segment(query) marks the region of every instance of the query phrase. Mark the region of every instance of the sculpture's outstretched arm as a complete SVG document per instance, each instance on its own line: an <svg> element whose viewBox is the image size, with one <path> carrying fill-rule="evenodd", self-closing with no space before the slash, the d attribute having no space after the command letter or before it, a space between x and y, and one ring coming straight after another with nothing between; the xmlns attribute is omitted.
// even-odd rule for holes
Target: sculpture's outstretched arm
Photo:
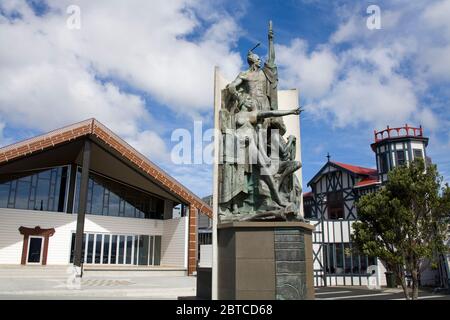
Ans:
<svg viewBox="0 0 450 320"><path fill-rule="evenodd" d="M299 108L291 110L277 110L263 111L259 111L257 115L257 118L260 119L276 117L280 117L288 115L298 115L300 114L302 110Z"/></svg>

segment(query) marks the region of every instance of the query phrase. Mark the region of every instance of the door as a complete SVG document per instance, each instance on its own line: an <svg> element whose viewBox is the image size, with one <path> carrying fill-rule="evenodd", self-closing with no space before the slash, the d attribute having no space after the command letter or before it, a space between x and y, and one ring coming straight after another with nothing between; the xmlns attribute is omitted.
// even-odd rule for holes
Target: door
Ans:
<svg viewBox="0 0 450 320"><path fill-rule="evenodd" d="M44 237L30 236L29 241L28 252L27 263L30 264L41 264L42 260L43 238Z"/></svg>

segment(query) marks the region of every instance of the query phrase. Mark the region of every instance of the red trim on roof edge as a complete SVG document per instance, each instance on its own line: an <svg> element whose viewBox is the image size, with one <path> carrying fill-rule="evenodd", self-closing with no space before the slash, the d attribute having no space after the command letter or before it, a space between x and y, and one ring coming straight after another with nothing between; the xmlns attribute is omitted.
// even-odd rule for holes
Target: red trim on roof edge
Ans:
<svg viewBox="0 0 450 320"><path fill-rule="evenodd" d="M341 167L357 174L364 175L375 175L377 174L377 170L375 169L362 167L333 161L329 161L332 162L332 163Z"/></svg>

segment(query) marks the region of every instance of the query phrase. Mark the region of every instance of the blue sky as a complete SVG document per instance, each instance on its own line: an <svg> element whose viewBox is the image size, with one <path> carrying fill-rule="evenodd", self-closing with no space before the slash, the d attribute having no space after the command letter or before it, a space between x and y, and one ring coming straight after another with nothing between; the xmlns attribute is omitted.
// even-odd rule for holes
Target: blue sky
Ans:
<svg viewBox="0 0 450 320"><path fill-rule="evenodd" d="M177 142L170 139L174 129L184 128L193 133L194 121L202 121L204 130L212 127L213 70L216 64L230 81L245 67L246 52L259 41L263 45L255 51L265 58L268 21L273 19L281 88L299 88L301 104L306 110L301 119L304 185L324 163L328 151L334 160L369 167L375 167L375 157L369 146L373 139L373 130L408 123L414 126L423 125L430 140L428 153L446 179L450 182L450 113L449 109L450 59L450 0L334 1L309 0L227 1L178 0L174 1L129 1L1 0L0 8L0 146L94 116L200 196L210 195L212 187L212 169L208 164L177 165L170 162L170 152ZM366 25L367 7L375 3L381 10L381 30L369 30ZM81 29L69 29L66 20L71 17L66 11L71 4L80 7Z"/></svg>

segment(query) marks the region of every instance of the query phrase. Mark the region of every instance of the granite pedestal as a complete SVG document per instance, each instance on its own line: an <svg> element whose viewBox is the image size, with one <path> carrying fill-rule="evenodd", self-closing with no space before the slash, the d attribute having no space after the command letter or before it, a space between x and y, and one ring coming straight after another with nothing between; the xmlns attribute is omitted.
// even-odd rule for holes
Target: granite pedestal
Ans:
<svg viewBox="0 0 450 320"><path fill-rule="evenodd" d="M312 231L314 227L307 223L301 222L266 222L235 222L218 225L218 299L223 300L299 300L314 299L312 249Z"/></svg>

